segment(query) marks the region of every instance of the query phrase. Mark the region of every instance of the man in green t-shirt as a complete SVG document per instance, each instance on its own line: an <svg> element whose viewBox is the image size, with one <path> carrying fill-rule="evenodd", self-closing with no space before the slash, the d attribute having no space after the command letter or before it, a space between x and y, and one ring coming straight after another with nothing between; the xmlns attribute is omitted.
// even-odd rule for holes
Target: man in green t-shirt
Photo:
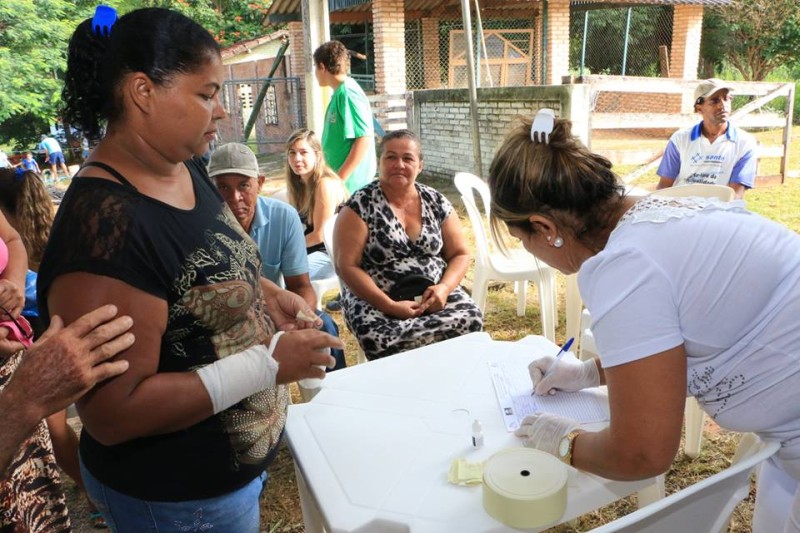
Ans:
<svg viewBox="0 0 800 533"><path fill-rule="evenodd" d="M377 169L372 113L369 102L364 92L358 84L347 75L350 66L349 53L345 46L339 41L328 41L315 50L313 57L316 68L315 73L320 86L333 88L333 95L326 111L322 140L323 153L327 162L338 174L351 194L373 180Z"/></svg>

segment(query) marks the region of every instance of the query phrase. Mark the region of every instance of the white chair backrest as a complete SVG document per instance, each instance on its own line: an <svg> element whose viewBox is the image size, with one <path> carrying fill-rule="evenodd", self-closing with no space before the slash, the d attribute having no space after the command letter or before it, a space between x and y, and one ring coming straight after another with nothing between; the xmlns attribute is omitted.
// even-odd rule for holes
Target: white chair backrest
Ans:
<svg viewBox="0 0 800 533"><path fill-rule="evenodd" d="M735 192L732 188L725 185L713 184L687 184L689 185L675 186L658 190L651 193L654 195L674 197L690 197L717 198L724 202L732 201L735 196Z"/></svg>
<svg viewBox="0 0 800 533"><path fill-rule="evenodd" d="M774 441L765 443L756 441L757 445L750 446L746 452L750 454L724 470L652 504L603 526L591 530L590 533L632 533L637 532L658 533L690 532L697 533L718 533L726 524L736 505L749 494L750 486L750 474L754 467L776 453L780 447L780 442Z"/></svg>
<svg viewBox="0 0 800 533"><path fill-rule="evenodd" d="M476 260L484 264L489 264L491 235L484 223L488 224L489 216L490 194L488 186L482 179L470 173L460 172L455 175L454 184L461 194L462 200L466 208L474 232L476 249ZM478 207L475 195L476 190L480 196L483 206L483 214Z"/></svg>
<svg viewBox="0 0 800 533"><path fill-rule="evenodd" d="M334 229L336 221L338 214L335 214L327 220L325 222L323 225L323 242L325 246L327 252L332 261L334 260L334 252L333 239Z"/></svg>

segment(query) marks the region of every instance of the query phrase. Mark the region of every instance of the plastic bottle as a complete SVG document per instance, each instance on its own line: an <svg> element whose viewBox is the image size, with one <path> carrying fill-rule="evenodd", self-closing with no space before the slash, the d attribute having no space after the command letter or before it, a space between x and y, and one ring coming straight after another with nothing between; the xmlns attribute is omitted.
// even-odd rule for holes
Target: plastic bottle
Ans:
<svg viewBox="0 0 800 533"><path fill-rule="evenodd" d="M482 447L484 443L484 440L481 423L478 419L475 419L472 425L472 445L477 448Z"/></svg>

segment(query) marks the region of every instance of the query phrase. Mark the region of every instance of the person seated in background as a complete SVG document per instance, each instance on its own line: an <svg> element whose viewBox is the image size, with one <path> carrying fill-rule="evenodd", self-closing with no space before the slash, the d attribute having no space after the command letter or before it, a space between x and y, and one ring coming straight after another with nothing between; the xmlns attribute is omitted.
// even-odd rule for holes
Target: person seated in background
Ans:
<svg viewBox="0 0 800 533"><path fill-rule="evenodd" d="M317 301L309 276L309 267L300 219L295 209L287 203L258 195L266 178L260 172L256 156L248 146L238 143L228 143L217 148L211 155L208 168L209 176L213 178L225 201L244 230L255 241L262 259L262 275L277 285L281 285L281 278L287 290L299 295L314 309ZM322 330L336 337L339 333L337 325L327 313L317 309L316 313L322 320ZM332 347L331 354L336 360L335 370L346 367L344 350Z"/></svg>
<svg viewBox="0 0 800 533"><path fill-rule="evenodd" d="M677 132L670 138L657 172L660 179L656 189L695 183L727 185L735 190L735 199L741 199L746 191L753 187L757 170L756 141L752 135L729 122L732 101L731 86L721 80L712 78L699 83L694 94L694 111L702 116L702 122Z"/></svg>
<svg viewBox="0 0 800 533"><path fill-rule="evenodd" d="M610 479L635 481L664 473L670 466L680 445L686 396L693 396L720 427L782 442L780 450L760 468L753 528L754 533L800 532L800 410L796 399L800 385L800 236L786 227L747 211L739 202L725 203L700 198L628 197L607 159L591 152L571 132L571 122L557 118L551 131L531 127L543 121L523 119L505 139L490 166L488 180L491 196L492 229L496 235L503 223L530 253L567 275L577 273L581 296L591 314L599 359L571 362L548 356L534 360L529 367L535 393L542 395L607 385L611 425L602 431L583 431L574 420L547 413L527 417L517 433L527 446L549 452L581 470Z"/></svg>
<svg viewBox="0 0 800 533"><path fill-rule="evenodd" d="M289 201L297 210L304 225L305 240L308 257L310 280L316 280L330 278L335 274L332 262L326 251L323 239L323 226L335 213L338 207L349 197L343 182L326 164L322 151L320 142L313 131L306 129L298 129L290 136L287 143L286 181Z"/></svg>
<svg viewBox="0 0 800 533"><path fill-rule="evenodd" d="M334 236L334 261L337 272L344 285L342 304L345 319L368 359L375 359L480 330L484 327L482 313L460 285L469 265L470 258L458 216L449 201L437 191L416 181L424 166L419 138L411 130L398 130L386 134L381 144L378 179L355 193L338 215Z"/></svg>

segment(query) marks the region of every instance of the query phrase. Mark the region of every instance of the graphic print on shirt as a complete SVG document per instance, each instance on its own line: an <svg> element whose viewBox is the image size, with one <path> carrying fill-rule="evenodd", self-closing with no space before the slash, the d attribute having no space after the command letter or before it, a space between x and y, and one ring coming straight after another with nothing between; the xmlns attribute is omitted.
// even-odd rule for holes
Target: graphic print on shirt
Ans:
<svg viewBox="0 0 800 533"><path fill-rule="evenodd" d="M167 327L173 334L166 340L173 355L197 353L191 345L199 330L205 330L217 357L221 358L267 342L275 330L261 302L262 296L258 279L260 263L255 246L247 240L234 238L230 234L209 231L204 239L204 247L189 253L175 284L175 291L182 296L169 308L169 322L183 327ZM285 420L285 408L288 402L288 389L282 386L254 394L220 414L232 448L237 457L231 458L235 464L258 464L277 443ZM241 232L241 225L226 212L218 214L217 219L234 231Z"/></svg>

